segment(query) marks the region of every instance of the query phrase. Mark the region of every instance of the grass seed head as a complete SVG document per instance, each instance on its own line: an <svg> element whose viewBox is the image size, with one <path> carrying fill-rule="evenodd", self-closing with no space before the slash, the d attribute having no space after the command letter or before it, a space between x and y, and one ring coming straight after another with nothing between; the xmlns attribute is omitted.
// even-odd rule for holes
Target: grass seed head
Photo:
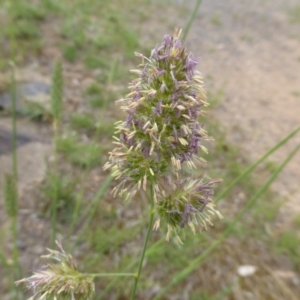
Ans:
<svg viewBox="0 0 300 300"><path fill-rule="evenodd" d="M171 174L177 174L180 170L183 163L188 162L187 166L193 166L193 160L199 153L202 140L207 138L206 134L198 120L202 108L206 103L206 95L202 85L201 77L197 69L197 59L182 46L180 38L180 30L175 30L174 34L165 36L162 43L153 49L149 58L139 53L135 54L143 60L139 69L132 72L139 76L132 81L129 87L131 91L123 99L116 101L127 114L127 118L124 122L118 123L116 132L119 136L116 148L110 153L109 162L105 165L105 169L112 168L114 177L121 179L121 183L116 189L116 193L127 194L130 198L140 189L152 184L156 184Z"/></svg>
<svg viewBox="0 0 300 300"><path fill-rule="evenodd" d="M93 299L95 289L93 277L80 273L77 268L76 262L73 257L65 252L60 243L57 242L57 244L59 251L48 249L49 254L42 257L56 261L56 263L51 263L44 266L30 277L17 281L16 284L26 284L27 288L33 290L34 295L29 299L36 300L53 300L57 299L68 300L88 300Z"/></svg>
<svg viewBox="0 0 300 300"><path fill-rule="evenodd" d="M196 226L205 227L211 223L211 215L215 214L221 216L212 203L213 188L218 181L204 183L203 179L183 179L185 166L189 169L196 169L196 161L200 162L204 160L199 156L200 150L207 153L207 149L201 144L203 140L209 139L203 127L198 120L202 112L202 107L207 105L206 95L200 73L196 70L198 61L182 44L180 38L181 30L175 30L173 35L166 35L161 43L152 50L149 58L137 52L136 55L143 60L138 69L131 71L138 76L129 85L130 92L122 99L116 101L127 114L127 120L116 123L116 146L110 153L109 160L103 169L112 169L112 176L121 181L113 190L114 195L125 195L126 199L130 199L142 188L145 192L150 186L154 187L155 208L159 218L153 228L158 229L161 220L167 222L169 230L167 235L169 239L174 232L179 240L178 232L187 225L194 231Z"/></svg>

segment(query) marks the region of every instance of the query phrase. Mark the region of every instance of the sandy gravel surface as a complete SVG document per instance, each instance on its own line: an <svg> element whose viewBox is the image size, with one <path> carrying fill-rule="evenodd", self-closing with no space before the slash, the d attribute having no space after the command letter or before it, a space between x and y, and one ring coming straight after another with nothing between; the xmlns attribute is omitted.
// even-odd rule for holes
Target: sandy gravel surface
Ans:
<svg viewBox="0 0 300 300"><path fill-rule="evenodd" d="M202 3L197 17L187 40L187 45L193 52L201 55L200 69L208 80L207 85L223 92L224 98L222 102L216 109L215 113L217 118L227 130L229 140L241 146L253 161L257 159L265 152L290 132L300 125L300 21L296 23L291 22L291 12L300 2L291 0L261 1L215 1L207 0ZM291 215L300 214L300 152L295 157L284 170L278 179L272 186L275 191L289 199L282 209L283 215L288 215L287 222L292 219ZM297 136L269 159L279 165L283 160L300 142L300 134Z"/></svg>

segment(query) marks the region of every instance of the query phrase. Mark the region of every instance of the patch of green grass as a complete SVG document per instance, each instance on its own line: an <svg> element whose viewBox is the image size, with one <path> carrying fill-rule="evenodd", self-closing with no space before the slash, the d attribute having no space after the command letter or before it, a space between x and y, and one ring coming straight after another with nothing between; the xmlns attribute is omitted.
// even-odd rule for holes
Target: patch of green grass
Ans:
<svg viewBox="0 0 300 300"><path fill-rule="evenodd" d="M292 95L298 98L300 98L300 92L298 91L294 91L293 90Z"/></svg>
<svg viewBox="0 0 300 300"><path fill-rule="evenodd" d="M40 2L43 6L43 9L47 12L52 12L57 14L64 11L68 9L67 4L64 2L66 1L54 0L44 0Z"/></svg>
<svg viewBox="0 0 300 300"><path fill-rule="evenodd" d="M13 25L9 25L12 27L8 28L7 35L8 37L10 33L12 31L16 39L27 40L32 40L39 39L40 37L40 31L36 23L30 20L26 20L20 19L22 20L17 20Z"/></svg>
<svg viewBox="0 0 300 300"><path fill-rule="evenodd" d="M263 225L265 224L263 223L275 221L278 214L278 209L282 206L283 202L284 201L278 201L278 199L270 199L270 201L269 202L263 201L265 200L258 202L253 211L254 213L253 215L255 219Z"/></svg>
<svg viewBox="0 0 300 300"><path fill-rule="evenodd" d="M110 36L104 35L106 36L101 35L91 41L93 42L93 43L96 48L96 49L101 50L106 50L110 48L113 44L114 42L112 37Z"/></svg>
<svg viewBox="0 0 300 300"><path fill-rule="evenodd" d="M211 48L210 46L209 53L214 53L218 50L217 49L215 46L212 46Z"/></svg>
<svg viewBox="0 0 300 300"><path fill-rule="evenodd" d="M15 1L15 3L12 10L12 16L13 16L15 20L20 19L25 20L29 20L40 21L44 20L46 16L46 12L41 5L33 4L30 3L26 1Z"/></svg>
<svg viewBox="0 0 300 300"><path fill-rule="evenodd" d="M91 85L85 90L85 94L89 97L87 97L90 104L93 108L97 108L106 109L109 104L114 101L120 97L119 93L117 94L113 89L113 83L116 79L123 80L120 78L116 78L120 76L119 73L124 73L119 71L117 60L113 60L109 70L102 70L98 78L98 82Z"/></svg>
<svg viewBox="0 0 300 300"><path fill-rule="evenodd" d="M85 61L85 66L89 69L98 69L96 68L102 69L106 69L108 68L108 64L107 60L103 57L97 56L93 56L89 55L85 58L84 63Z"/></svg>
<svg viewBox="0 0 300 300"><path fill-rule="evenodd" d="M221 17L220 13L216 12L210 19L210 23L215 26L221 26L222 24Z"/></svg>
<svg viewBox="0 0 300 300"><path fill-rule="evenodd" d="M232 292L233 289L231 285L227 285L229 286L225 286L221 291L216 294L215 293L213 294L205 291L205 287L204 290L204 291L193 293L193 291L190 299L193 300L217 300L228 299L223 297L229 296Z"/></svg>
<svg viewBox="0 0 300 300"><path fill-rule="evenodd" d="M78 114L72 115L71 119L70 120L70 125L76 129L83 129L88 131L92 131L96 130L96 121L91 114L85 114L81 113L83 114Z"/></svg>
<svg viewBox="0 0 300 300"><path fill-rule="evenodd" d="M140 230L139 226L137 226L132 230L123 230L119 226L110 224L109 228L97 227L93 233L93 236L91 236L91 244L95 252L99 253L100 252L105 255L111 254L117 251L122 248L122 245L128 243L129 241L134 239ZM117 222L117 218L115 218L115 223ZM95 239L94 236L99 237Z"/></svg>
<svg viewBox="0 0 300 300"><path fill-rule="evenodd" d="M283 233L279 236L279 237L276 242L276 249L281 253L288 255L293 261L299 265L300 261L300 239L298 235L297 237L297 232L293 231L288 231Z"/></svg>
<svg viewBox="0 0 300 300"><path fill-rule="evenodd" d="M108 88L107 86L106 91L103 87L101 94L93 96L89 100L90 105L95 108L99 108L106 109L110 104L115 102L116 100L120 98L120 95L113 91Z"/></svg>
<svg viewBox="0 0 300 300"><path fill-rule="evenodd" d="M72 179L69 175L60 174L58 178L50 171L48 171L45 181L41 189L43 196L42 209L47 215L51 215L51 203L53 200L53 196L56 190L58 203L57 204L58 220L61 222L67 222L71 220L72 215L75 204L76 192L74 188L77 184L77 180Z"/></svg>
<svg viewBox="0 0 300 300"><path fill-rule="evenodd" d="M101 116L98 120L90 114L88 113L84 113L86 114L76 114L71 117L70 121L70 125L75 129L80 130L84 130L102 137L107 136L111 137L113 135L114 131L114 124L112 121L106 120L101 120Z"/></svg>
<svg viewBox="0 0 300 300"><path fill-rule="evenodd" d="M121 43L125 51L125 53L128 57L132 57L133 52L136 50L139 44L139 42L137 34L131 30L127 28L121 24L119 27L119 37L122 38L121 41Z"/></svg>
<svg viewBox="0 0 300 300"><path fill-rule="evenodd" d="M212 107L219 105L224 99L224 91L221 89L216 90L218 91L213 91L209 90L207 93L207 98L210 105Z"/></svg>
<svg viewBox="0 0 300 300"><path fill-rule="evenodd" d="M240 37L240 39L249 43L253 42L253 36L252 36L248 34L242 34Z"/></svg>
<svg viewBox="0 0 300 300"><path fill-rule="evenodd" d="M293 5L295 6L291 8L288 12L290 22L294 24L300 23L300 4L296 4L298 5Z"/></svg>
<svg viewBox="0 0 300 300"><path fill-rule="evenodd" d="M276 162L269 160L267 161L266 161L264 166L268 171L272 173L273 172L275 171L278 166L278 164Z"/></svg>
<svg viewBox="0 0 300 300"><path fill-rule="evenodd" d="M199 292L193 293L192 294L190 298L190 300L213 300L216 298L214 297L213 297L208 293L204 291L200 292L199 294Z"/></svg>
<svg viewBox="0 0 300 300"><path fill-rule="evenodd" d="M86 90L85 93L88 95L101 95L102 91L102 89L99 85L95 84L90 85Z"/></svg>
<svg viewBox="0 0 300 300"><path fill-rule="evenodd" d="M82 49L85 47L86 41L85 28L78 17L78 16L74 17L68 16L70 17L66 18L64 23L61 29L61 34L60 32L61 37L70 42L78 49Z"/></svg>
<svg viewBox="0 0 300 300"><path fill-rule="evenodd" d="M113 122L106 121L100 122L99 120L96 126L97 126L97 134L99 134L101 136L105 136L112 137L113 135L115 130L115 126Z"/></svg>
<svg viewBox="0 0 300 300"><path fill-rule="evenodd" d="M101 108L106 107L107 101L105 96L105 98L103 97L93 97L90 101L91 106L95 108Z"/></svg>
<svg viewBox="0 0 300 300"><path fill-rule="evenodd" d="M296 226L300 227L300 214L295 217L295 222Z"/></svg>
<svg viewBox="0 0 300 300"><path fill-rule="evenodd" d="M63 54L65 59L70 62L74 62L77 58L78 57L77 52L77 47L74 45L65 45L63 48Z"/></svg>
<svg viewBox="0 0 300 300"><path fill-rule="evenodd" d="M50 122L53 120L53 114L51 111L51 110L41 103L40 102L28 99L25 102L24 108L22 109L22 113L26 116L35 121L39 121Z"/></svg>
<svg viewBox="0 0 300 300"><path fill-rule="evenodd" d="M59 139L57 143L59 151L61 151L70 162L78 166L85 167L85 168L97 166L102 163L102 149L97 142L84 143L80 143L75 136L68 136Z"/></svg>

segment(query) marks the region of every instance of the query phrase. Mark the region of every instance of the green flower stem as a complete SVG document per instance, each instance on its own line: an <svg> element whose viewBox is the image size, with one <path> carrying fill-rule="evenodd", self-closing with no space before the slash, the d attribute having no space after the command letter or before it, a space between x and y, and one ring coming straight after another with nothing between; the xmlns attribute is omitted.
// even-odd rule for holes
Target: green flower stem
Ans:
<svg viewBox="0 0 300 300"><path fill-rule="evenodd" d="M14 262L17 268L20 268L19 263L19 254L17 242L18 240L17 220L17 216L15 216L11 218L11 227L13 239L14 246L13 249L13 256Z"/></svg>
<svg viewBox="0 0 300 300"><path fill-rule="evenodd" d="M12 158L13 176L15 187L15 204L16 211L18 206L18 192L17 188L18 176L18 169L17 146L17 100L16 89L15 66L15 60L17 51L17 47L15 35L13 28L13 26L10 26L10 55L11 77L11 85L10 89L11 97L12 105L11 103L12 125ZM18 277L22 276L22 271L21 266L19 260L19 252L17 243L18 233L17 225L18 215L17 217L17 210L15 215L11 217L11 225L13 244L13 256L15 271L16 272L15 276ZM15 298L19 297L22 293L19 288L13 287L15 290ZM10 12L11 21L13 22L13 13L14 6L12 5Z"/></svg>
<svg viewBox="0 0 300 300"><path fill-rule="evenodd" d="M17 103L16 95L16 91L15 70L15 65L13 61L11 63L11 94L12 106L11 110L12 118L12 154L13 170L13 174L16 181L16 183L18 178L17 163L17 114L16 101Z"/></svg>
<svg viewBox="0 0 300 300"><path fill-rule="evenodd" d="M188 23L185 29L184 30L182 39L183 43L185 41L189 31L197 15L198 11L199 8L202 1L203 0L197 0L195 7L192 12L190 19L188 22Z"/></svg>
<svg viewBox="0 0 300 300"><path fill-rule="evenodd" d="M12 59L11 66L11 88L12 110L12 157L13 171L13 175L15 194L14 205L17 213L13 214L11 219L12 227L12 235L14 244L13 251L13 256L15 265L18 266L19 262L19 256L17 242L18 235L17 228L17 218L18 196L18 192L17 187L18 177L17 154L17 123L16 100L17 102L16 96L16 92L15 69L15 65Z"/></svg>
<svg viewBox="0 0 300 300"><path fill-rule="evenodd" d="M100 300L104 299L104 298L111 289L112 287L117 286L117 284L120 279L120 277L116 277L108 284L106 286L103 291L102 290L100 297L96 300ZM157 248L161 246L161 244L165 242L165 240L166 239L162 238L148 248L145 254L146 257L151 255ZM130 270L139 263L138 259L137 259L133 261L122 271L125 272Z"/></svg>
<svg viewBox="0 0 300 300"><path fill-rule="evenodd" d="M87 274L82 274L82 277L86 276L95 277L93 278L102 277L135 277L136 275L136 273L96 273L92 274L86 273Z"/></svg>
<svg viewBox="0 0 300 300"><path fill-rule="evenodd" d="M58 136L61 123L62 112L63 94L63 73L61 61L57 61L54 67L52 76L51 99L51 109L53 116L53 122L54 148L54 170L55 182L52 204L52 234L51 239L52 247L54 247L56 238L57 224L57 216L58 194L58 182L59 178L58 169Z"/></svg>
<svg viewBox="0 0 300 300"><path fill-rule="evenodd" d="M150 233L150 232L152 229L153 220L154 216L154 188L153 184L151 184L150 189L151 193L150 197L151 205L149 215L149 222L146 236L144 242L142 253L140 259L139 265L138 267L138 271L135 277L134 284L131 295L130 300L134 300L138 283L140 276L144 258Z"/></svg>
<svg viewBox="0 0 300 300"><path fill-rule="evenodd" d="M52 224L51 243L52 247L54 247L56 238L56 229L57 215L58 195L58 149L57 145L58 135L58 120L54 118L53 124L54 144L54 165L55 183L53 197L52 204L51 202L52 210Z"/></svg>
<svg viewBox="0 0 300 300"><path fill-rule="evenodd" d="M173 278L152 300L158 300L162 298L170 289L172 287L188 276L191 272L200 266L200 265L205 259L208 256L223 242L224 242L231 233L234 227L237 222L255 203L264 192L268 189L271 184L277 177L288 163L300 149L300 143L287 157L284 161L272 174L269 178L247 203L245 206L228 225L226 229L218 240L216 241L209 247L200 255L190 262L188 266L176 275Z"/></svg>

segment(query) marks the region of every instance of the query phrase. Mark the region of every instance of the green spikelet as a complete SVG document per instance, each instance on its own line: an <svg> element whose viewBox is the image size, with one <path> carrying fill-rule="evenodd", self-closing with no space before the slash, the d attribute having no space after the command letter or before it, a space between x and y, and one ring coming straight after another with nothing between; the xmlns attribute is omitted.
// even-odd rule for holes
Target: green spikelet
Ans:
<svg viewBox="0 0 300 300"><path fill-rule="evenodd" d="M55 64L52 76L51 100L51 108L54 119L56 123L59 123L61 118L62 113L63 93L63 73L61 61L57 61Z"/></svg>
<svg viewBox="0 0 300 300"><path fill-rule="evenodd" d="M5 176L4 187L4 193L5 205L8 216L12 218L16 217L17 215L18 210L17 205L17 189L16 182L13 176L9 174L6 174Z"/></svg>

